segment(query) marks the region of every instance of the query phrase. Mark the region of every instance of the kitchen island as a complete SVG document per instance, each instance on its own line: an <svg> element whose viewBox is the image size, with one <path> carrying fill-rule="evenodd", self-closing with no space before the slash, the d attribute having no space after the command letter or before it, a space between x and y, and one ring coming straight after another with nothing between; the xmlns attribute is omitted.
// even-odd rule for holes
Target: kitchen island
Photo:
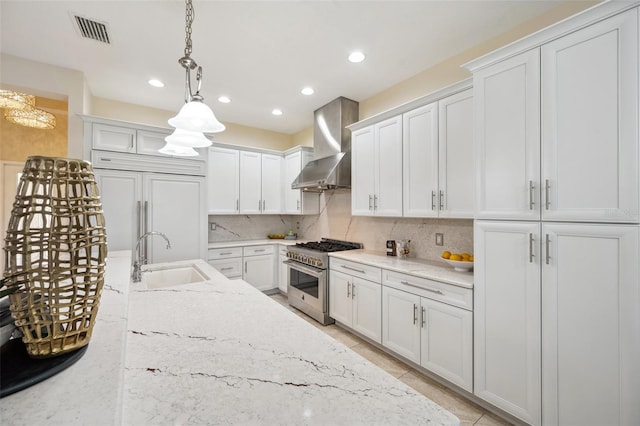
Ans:
<svg viewBox="0 0 640 426"><path fill-rule="evenodd" d="M183 262L193 264L207 276L207 281L148 290L144 284L126 284L120 294L127 294L126 339L120 344L115 332L109 333L115 344L108 354L96 353L107 348L97 326L87 354L74 366L51 379L2 400L1 417L3 424L32 424L41 419L50 424L123 424L127 425L172 424L325 424L337 425L459 424L458 418L383 371L241 280L229 280L204 261ZM77 393L84 396L72 417L64 412L75 396L62 400L48 382L57 379L56 385L63 389L83 383ZM24 414L26 399L43 401L36 416ZM103 394L118 404L110 410L94 411L104 403ZM117 279L114 270L107 277L121 283L123 273L128 276L128 263ZM101 306L98 322L114 316ZM82 368L84 361L94 361L93 369ZM124 262L109 262L108 269L115 265L124 268ZM114 330L121 330L122 324L115 320ZM95 363L102 355L106 364ZM118 378L102 382L102 377ZM50 389L45 393L38 388Z"/></svg>

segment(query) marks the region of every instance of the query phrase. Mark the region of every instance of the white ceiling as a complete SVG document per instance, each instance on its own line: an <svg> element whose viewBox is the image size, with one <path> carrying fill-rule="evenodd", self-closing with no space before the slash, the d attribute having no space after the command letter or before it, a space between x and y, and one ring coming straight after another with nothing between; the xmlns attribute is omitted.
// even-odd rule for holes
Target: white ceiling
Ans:
<svg viewBox="0 0 640 426"><path fill-rule="evenodd" d="M230 122L287 133L294 133L311 125L314 110L339 96L361 101L446 59L550 9L562 1L523 0L503 1L394 1L230 1L194 0L193 45L192 57L203 69L202 94L221 122ZM0 4L0 52L41 62L83 71L93 96L177 112L184 100L184 70L176 61L183 56L185 44L185 3L181 0L42 1L2 0ZM72 13L108 24L111 41L109 45L81 37L74 26ZM345 58L352 49L360 49L368 55L364 63L350 64ZM149 78L159 78L167 84L162 90L147 85ZM302 96L299 91L308 84L317 92L311 96ZM223 105L216 100L223 93L233 101ZM277 118L271 114L273 108L281 108L285 113Z"/></svg>

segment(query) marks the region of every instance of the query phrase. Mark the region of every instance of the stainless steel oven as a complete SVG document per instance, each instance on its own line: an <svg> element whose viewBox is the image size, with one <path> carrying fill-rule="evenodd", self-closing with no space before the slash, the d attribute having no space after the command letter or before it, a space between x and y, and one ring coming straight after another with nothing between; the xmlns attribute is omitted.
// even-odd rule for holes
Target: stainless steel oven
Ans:
<svg viewBox="0 0 640 426"><path fill-rule="evenodd" d="M320 242L299 243L288 248L286 264L288 265L288 282L287 291L289 304L325 325L333 323L333 319L329 317L329 295L328 256L329 252L363 248L361 244L323 238Z"/></svg>

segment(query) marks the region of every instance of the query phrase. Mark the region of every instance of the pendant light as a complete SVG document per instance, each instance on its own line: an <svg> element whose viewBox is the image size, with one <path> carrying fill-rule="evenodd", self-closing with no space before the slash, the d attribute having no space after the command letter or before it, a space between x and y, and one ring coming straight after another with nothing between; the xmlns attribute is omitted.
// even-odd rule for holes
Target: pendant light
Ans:
<svg viewBox="0 0 640 426"><path fill-rule="evenodd" d="M34 95L31 95L23 93L7 90L2 89L0 92L0 108L11 109L25 109L31 107L35 107L36 100Z"/></svg>
<svg viewBox="0 0 640 426"><path fill-rule="evenodd" d="M177 130L171 135L164 139L170 147L165 146L162 150L175 151L177 147L203 147L210 146L211 142L201 133L205 132L210 133L225 131L225 126L217 120L213 112L204 102L200 92L202 81L202 68L190 56L192 51L191 28L194 17L192 0L186 0L186 44L184 52L185 56L177 60L186 71L185 82L185 103L176 116L168 120L169 124ZM191 81L191 70L196 70L196 76L197 88L195 93L192 92Z"/></svg>

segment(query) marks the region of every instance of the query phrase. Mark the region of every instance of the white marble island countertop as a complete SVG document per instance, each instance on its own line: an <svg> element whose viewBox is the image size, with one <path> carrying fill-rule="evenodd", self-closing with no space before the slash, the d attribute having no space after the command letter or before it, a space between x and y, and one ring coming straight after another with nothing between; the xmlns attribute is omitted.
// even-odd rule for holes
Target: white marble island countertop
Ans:
<svg viewBox="0 0 640 426"><path fill-rule="evenodd" d="M375 425L458 424L458 418L385 372L243 281L227 279L202 261L212 279L208 282L155 290L132 289L130 295L122 419L122 424L255 424L264 425L287 424Z"/></svg>
<svg viewBox="0 0 640 426"><path fill-rule="evenodd" d="M384 253L366 250L350 250L348 251L334 252L329 254L329 256L361 263L397 272L410 274L418 277L430 279L466 288L473 288L474 277L473 272L458 272L444 262L413 258L401 258L393 256L388 256Z"/></svg>

